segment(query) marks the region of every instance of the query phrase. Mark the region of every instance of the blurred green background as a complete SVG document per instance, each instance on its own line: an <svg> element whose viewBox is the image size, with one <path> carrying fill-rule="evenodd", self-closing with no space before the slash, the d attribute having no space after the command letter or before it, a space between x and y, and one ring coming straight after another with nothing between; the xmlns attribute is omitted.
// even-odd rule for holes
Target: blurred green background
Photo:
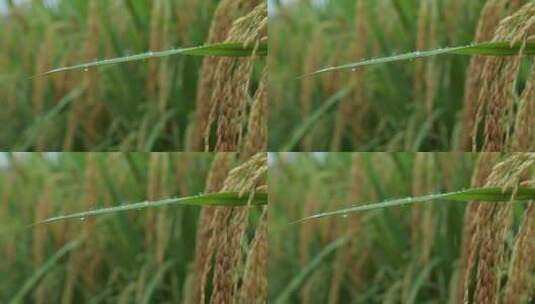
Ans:
<svg viewBox="0 0 535 304"><path fill-rule="evenodd" d="M294 222L307 216L361 204L414 196L455 191L470 188L472 175L475 169L477 154L467 153L271 153L269 181L270 192L269 291L271 303L330 303L459 303L457 300L463 230L466 225L464 217L467 203L437 200L432 203L402 207L384 208L341 216L335 216L298 223ZM526 204L515 204L510 228L506 235L506 245L509 249L526 211ZM500 274L505 273L507 268L500 268Z"/></svg>
<svg viewBox="0 0 535 304"><path fill-rule="evenodd" d="M195 252L197 221L202 208L182 206L125 212L91 218L83 218L30 227L28 225L49 217L121 204L199 194L203 190L213 155L208 153L28 153L4 154L0 155L0 281L0 303L11 303L17 296L21 303L186 303L192 291L191 282L194 275L192 271Z"/></svg>
<svg viewBox="0 0 535 304"><path fill-rule="evenodd" d="M427 50L440 47L466 45L472 43L484 0L465 1L455 0L422 1L414 0L398 1L384 0L368 1L364 0L284 1L273 0L270 12L270 144L270 151L448 151L462 148L459 142L463 132L469 132L461 128L465 77L470 57L456 56L440 56L435 58L371 66L354 71L342 71L298 79L302 75L327 67L418 50Z"/></svg>
<svg viewBox="0 0 535 304"><path fill-rule="evenodd" d="M88 70L63 73L54 76L29 78L55 68L98 60L167 49L202 45L206 42L217 0L138 0L110 1L102 0L10 1L1 0L0 14L0 100L2 100L0 146L3 150L74 151L102 151L117 150L154 151L187 150L187 132L194 115L198 79L202 58L177 56L123 64Z"/></svg>

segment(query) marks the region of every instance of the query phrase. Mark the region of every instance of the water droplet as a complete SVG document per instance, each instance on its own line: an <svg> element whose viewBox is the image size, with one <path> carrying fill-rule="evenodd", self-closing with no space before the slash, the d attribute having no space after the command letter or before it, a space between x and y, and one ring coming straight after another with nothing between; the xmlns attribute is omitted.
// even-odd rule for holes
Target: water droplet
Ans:
<svg viewBox="0 0 535 304"><path fill-rule="evenodd" d="M84 68L84 72L88 72L89 69L88 68Z"/></svg>
<svg viewBox="0 0 535 304"><path fill-rule="evenodd" d="M81 221L85 221L85 217L80 217L79 220Z"/></svg>
<svg viewBox="0 0 535 304"><path fill-rule="evenodd" d="M348 214L344 214L340 217L344 218L348 218Z"/></svg>
<svg viewBox="0 0 535 304"><path fill-rule="evenodd" d="M354 72L358 69L355 68L352 68L351 71Z"/></svg>

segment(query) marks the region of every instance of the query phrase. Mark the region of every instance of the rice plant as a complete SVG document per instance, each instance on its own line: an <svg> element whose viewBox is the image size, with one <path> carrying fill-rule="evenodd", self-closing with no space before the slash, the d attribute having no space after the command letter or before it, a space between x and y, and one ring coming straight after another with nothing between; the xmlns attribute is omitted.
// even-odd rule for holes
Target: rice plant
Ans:
<svg viewBox="0 0 535 304"><path fill-rule="evenodd" d="M267 295L266 279L267 237L267 188L265 184L265 154L239 158L233 153L3 153L0 157L0 248L3 258L0 264L0 303L264 303ZM207 212L230 215L219 220L204 221ZM223 258L233 257L232 263L221 263L220 252L225 252ZM198 270L202 267L214 270L204 273ZM205 287L196 283L206 281Z"/></svg>
<svg viewBox="0 0 535 304"><path fill-rule="evenodd" d="M534 248L535 153L279 153L272 155L269 179L270 195L270 261L268 273L270 285L269 294L273 303L529 303L534 299L535 260L530 253Z"/></svg>
<svg viewBox="0 0 535 304"><path fill-rule="evenodd" d="M341 0L337 1L274 1L270 18L271 109L269 146L272 151L489 151L532 151L535 140L533 130L533 64L535 24L532 17L535 7L532 1L479 0L473 1L445 0L431 1Z"/></svg>
<svg viewBox="0 0 535 304"><path fill-rule="evenodd" d="M248 138L262 136L258 141L266 141L263 105L267 96L263 91L266 79L267 33L267 5L261 1L174 0L140 1L8 1L0 7L0 97L4 102L0 120L4 127L0 133L0 146L3 150L20 151L197 151L212 150L237 151L239 147L247 145ZM233 107L234 111L223 111L227 107Z"/></svg>

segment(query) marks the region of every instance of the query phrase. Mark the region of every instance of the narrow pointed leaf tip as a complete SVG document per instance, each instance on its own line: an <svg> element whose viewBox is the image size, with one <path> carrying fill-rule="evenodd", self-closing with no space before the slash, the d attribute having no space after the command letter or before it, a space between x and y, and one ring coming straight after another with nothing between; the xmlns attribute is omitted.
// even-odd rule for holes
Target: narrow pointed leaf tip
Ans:
<svg viewBox="0 0 535 304"><path fill-rule="evenodd" d="M256 206L266 205L268 201L268 194L265 192L257 192L251 198L248 193L241 195L236 192L225 192L221 193L201 194L193 196L166 199L155 201L147 201L111 207L92 210L54 217L38 222L35 224L43 224L56 222L71 219L78 219L83 220L88 217L127 211L176 205L203 206L236 207L241 207L249 205Z"/></svg>
<svg viewBox="0 0 535 304"><path fill-rule="evenodd" d="M257 48L253 46L245 46L241 43L227 42L226 43L212 44L189 48L184 48L155 52L149 52L128 56L102 60L54 69L37 76L44 76L68 71L79 70L86 70L90 68L136 61L165 57L176 55L195 56L234 57L246 57L254 55L261 57L267 56L268 50L267 43L264 42L259 44Z"/></svg>
<svg viewBox="0 0 535 304"><path fill-rule="evenodd" d="M412 197L390 200L377 203L360 205L321 213L306 217L293 223L298 223L310 220L333 216L347 216L351 214L364 211L397 206L402 206L430 202L439 199L455 201L470 201L493 202L507 202L513 200L518 201L535 200L535 188L530 188L520 187L514 193L513 189L491 188L475 188L454 192L427 195L416 197Z"/></svg>
<svg viewBox="0 0 535 304"><path fill-rule="evenodd" d="M512 56L517 55L522 52L525 55L535 55L535 42L527 42L525 45L521 43L517 44L512 44L509 42L488 42L486 43L474 44L466 46L453 47L424 51L420 51L385 57L378 58L337 66L325 68L306 75L300 76L300 78L331 72L342 70L354 70L362 67L393 62L411 60L447 54L458 55L500 56Z"/></svg>

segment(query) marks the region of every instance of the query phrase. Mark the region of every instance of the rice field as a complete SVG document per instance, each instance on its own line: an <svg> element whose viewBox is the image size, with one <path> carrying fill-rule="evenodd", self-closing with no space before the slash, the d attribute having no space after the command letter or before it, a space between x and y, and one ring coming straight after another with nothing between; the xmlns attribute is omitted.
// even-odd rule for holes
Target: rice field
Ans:
<svg viewBox="0 0 535 304"><path fill-rule="evenodd" d="M266 154L258 154L245 158L232 153L4 153L0 156L0 303L265 303L267 295L266 265L267 261L267 227Z"/></svg>
<svg viewBox="0 0 535 304"><path fill-rule="evenodd" d="M262 1L173 0L139 1L60 0L54 1L3 1L0 16L0 97L2 101L0 141L0 149L6 151L234 151L245 147L266 146L265 109L267 95L264 88L267 77L265 58L267 54L267 5Z"/></svg>
<svg viewBox="0 0 535 304"><path fill-rule="evenodd" d="M530 153L271 153L269 183L270 194L269 251L269 297L271 303L531 303L535 297L535 261L532 255L535 245L533 239L535 224L533 183L535 175L535 155Z"/></svg>
<svg viewBox="0 0 535 304"><path fill-rule="evenodd" d="M0 0L0 303L90 303L281 304L396 303L535 304L535 152L535 48L535 0L83 0Z"/></svg>
<svg viewBox="0 0 535 304"><path fill-rule="evenodd" d="M533 94L533 64L535 25L533 21L534 7L533 1L478 0L394 1L339 0L335 1L274 1L270 13L270 120L270 151L477 151L532 151L534 147Z"/></svg>

